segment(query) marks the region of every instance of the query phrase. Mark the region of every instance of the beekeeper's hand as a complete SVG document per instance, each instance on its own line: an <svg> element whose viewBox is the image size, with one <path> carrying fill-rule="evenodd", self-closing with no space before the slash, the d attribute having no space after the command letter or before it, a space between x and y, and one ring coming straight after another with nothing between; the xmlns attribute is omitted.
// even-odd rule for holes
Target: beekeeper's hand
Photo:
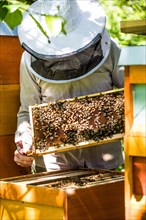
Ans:
<svg viewBox="0 0 146 220"><path fill-rule="evenodd" d="M31 147L31 146L26 148L26 146L24 146L22 141L17 141L19 142L16 142L17 149L16 150L14 153L14 160L17 164L18 165L24 167L28 167L32 166L33 160L35 158L27 156L26 153L26 152L29 153L29 151Z"/></svg>
<svg viewBox="0 0 146 220"><path fill-rule="evenodd" d="M17 149L14 153L14 160L17 164L18 165L24 167L31 167L33 162L33 157L29 157L24 154L25 155L20 154L20 153Z"/></svg>

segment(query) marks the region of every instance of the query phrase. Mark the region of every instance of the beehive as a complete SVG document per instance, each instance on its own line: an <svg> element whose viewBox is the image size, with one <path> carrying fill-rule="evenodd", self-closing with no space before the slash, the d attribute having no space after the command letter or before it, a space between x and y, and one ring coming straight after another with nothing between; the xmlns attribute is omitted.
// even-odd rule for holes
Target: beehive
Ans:
<svg viewBox="0 0 146 220"><path fill-rule="evenodd" d="M119 64L125 66L125 135L124 139L125 159L125 200L126 220L142 220L146 219L146 63L145 56L146 46L131 46L123 48L120 59Z"/></svg>
<svg viewBox="0 0 146 220"><path fill-rule="evenodd" d="M30 109L30 115L33 138L33 147L32 152L37 155L62 151L70 150L78 148L87 147L99 144L116 140L122 138L124 133L124 93L123 89L119 89L97 94L89 95L66 100L31 106Z"/></svg>
<svg viewBox="0 0 146 220"><path fill-rule="evenodd" d="M0 36L0 157L1 165L0 174L0 178L2 178L19 175L23 175L27 173L30 173L30 169L23 168L19 166L15 163L13 159L16 146L14 142L14 136L17 126L17 113L19 109L20 103L20 99L19 94L20 90L19 79L19 69L20 61L23 50L19 43L18 37L14 36Z"/></svg>
<svg viewBox="0 0 146 220"><path fill-rule="evenodd" d="M117 220L124 220L124 183L123 174L115 172L109 171L85 169L81 170L75 170L55 171L51 173L43 173L11 178L4 179L0 181L1 186L0 191L1 212L0 217L3 220L15 219L20 220L36 219L59 220L110 220L108 219Z"/></svg>

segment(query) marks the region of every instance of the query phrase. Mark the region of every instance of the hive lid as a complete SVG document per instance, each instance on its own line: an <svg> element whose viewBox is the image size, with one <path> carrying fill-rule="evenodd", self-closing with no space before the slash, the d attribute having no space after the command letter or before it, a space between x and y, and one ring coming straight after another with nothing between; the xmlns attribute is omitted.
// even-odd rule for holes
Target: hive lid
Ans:
<svg viewBox="0 0 146 220"><path fill-rule="evenodd" d="M121 53L118 65L120 66L124 66L139 65L146 65L146 46L125 46L124 48L123 46Z"/></svg>

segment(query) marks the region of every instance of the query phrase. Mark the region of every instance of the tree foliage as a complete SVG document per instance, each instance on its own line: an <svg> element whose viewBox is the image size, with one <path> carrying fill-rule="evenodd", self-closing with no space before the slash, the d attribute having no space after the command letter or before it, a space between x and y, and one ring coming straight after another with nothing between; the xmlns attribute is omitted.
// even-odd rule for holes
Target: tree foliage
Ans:
<svg viewBox="0 0 146 220"><path fill-rule="evenodd" d="M21 23L22 19L22 15L27 8L29 7L29 3L28 5L27 1L19 0L21 1L13 0L1 0L0 5L0 21L2 21L6 22L11 29L13 29Z"/></svg>
<svg viewBox="0 0 146 220"><path fill-rule="evenodd" d="M146 40L145 36L136 35L132 34L127 34L121 33L120 26L120 22L123 21L132 20L145 19L146 17L146 0L98 0L103 7L107 16L107 22L106 27L110 34L119 44L124 45L144 45L146 44ZM27 9L29 5L36 1L37 0L1 0L0 3L0 21L5 21L9 26L12 29L20 24L22 20L22 16L23 12ZM58 30L54 29L57 23L58 24L59 24L58 28L64 33L65 33L64 25L67 22L60 17L56 17L52 18L52 16L48 16L47 18L48 26L51 27L54 33L58 33ZM38 26L38 23L35 24Z"/></svg>
<svg viewBox="0 0 146 220"><path fill-rule="evenodd" d="M129 34L121 33L120 26L120 22L123 21L128 21L135 20L146 19L146 1L144 0L99 0L99 1L103 7L107 16L107 22L106 27L112 37L121 45L146 45L146 40L145 36L137 35L133 34Z"/></svg>
<svg viewBox="0 0 146 220"><path fill-rule="evenodd" d="M28 10L29 5L36 1L34 0L1 0L0 5L0 22L2 21L6 22L8 26L12 29L21 24L23 16L23 13L27 10L30 16L36 24L36 25L45 36L47 37L48 41L49 42L50 42L49 37L47 33L36 18ZM66 33L65 28L64 28L66 21L63 17L55 14L56 15L41 14L41 16L45 17L46 24L49 28L50 32L55 36L61 32L63 32L65 35ZM59 7L58 9L58 14L59 12Z"/></svg>

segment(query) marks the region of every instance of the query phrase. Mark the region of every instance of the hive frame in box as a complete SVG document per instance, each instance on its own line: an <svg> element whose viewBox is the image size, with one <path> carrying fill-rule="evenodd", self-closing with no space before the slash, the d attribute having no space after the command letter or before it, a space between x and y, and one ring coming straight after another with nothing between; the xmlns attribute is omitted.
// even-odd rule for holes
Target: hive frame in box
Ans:
<svg viewBox="0 0 146 220"><path fill-rule="evenodd" d="M70 170L47 172L37 174L33 174L16 177L2 179L0 182L1 188L0 187L1 218L2 220L11 219L36 219L59 220L74 220L72 219L88 220L92 219L97 220L103 220L108 219L117 220L124 220L124 182L123 173L114 171L95 169L87 169L86 170L82 169L74 170ZM54 187L48 187L48 183L52 181L64 180L70 178L97 175L101 174L105 174L104 178L100 179L95 182L91 182L87 185L75 186L68 186L67 188L61 187L56 188ZM110 177L110 173L112 174Z"/></svg>
<svg viewBox="0 0 146 220"><path fill-rule="evenodd" d="M30 121L31 125L33 141L32 151L26 154L29 156L33 155L42 156L42 155L54 153L61 152L83 148L94 146L101 144L103 144L116 141L118 140L122 140L124 136L124 131L123 133L113 134L112 137L107 137L102 140L98 140L98 141L91 140L83 141L77 144L61 144L58 146L53 146L49 147L49 149L42 151L38 149L36 149L35 144L35 140L34 142L35 137L34 132L34 127L32 114L33 108L44 107L51 103L46 103L42 104L31 106L29 108ZM53 103L59 103L57 102L63 103L61 102L67 101L71 102L76 100L76 99L78 100L86 98L92 98L103 95L109 94L113 94L121 92L125 92L124 91L123 87L122 89L118 89L104 92L93 94L91 94L87 96L82 96L70 99L62 100L55 102ZM124 104L124 99L123 102Z"/></svg>

